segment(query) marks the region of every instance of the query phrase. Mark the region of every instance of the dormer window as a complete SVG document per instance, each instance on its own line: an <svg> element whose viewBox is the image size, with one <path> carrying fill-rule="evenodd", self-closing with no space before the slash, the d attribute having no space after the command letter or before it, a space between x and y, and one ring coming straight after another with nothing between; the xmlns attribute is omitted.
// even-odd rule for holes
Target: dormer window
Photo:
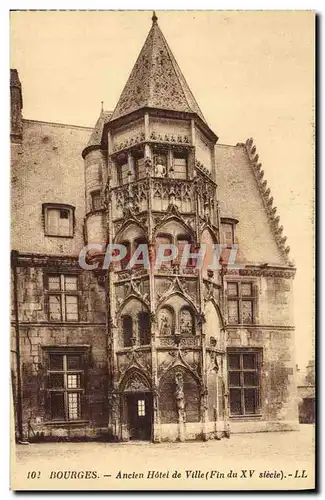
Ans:
<svg viewBox="0 0 325 500"><path fill-rule="evenodd" d="M221 218L221 242L226 245L229 246L233 245L235 242L235 228L238 221L237 219L227 218Z"/></svg>
<svg viewBox="0 0 325 500"><path fill-rule="evenodd" d="M46 236L62 237L73 237L74 229L74 207L70 205L61 204L53 203L46 203L42 205L44 221L44 228Z"/></svg>

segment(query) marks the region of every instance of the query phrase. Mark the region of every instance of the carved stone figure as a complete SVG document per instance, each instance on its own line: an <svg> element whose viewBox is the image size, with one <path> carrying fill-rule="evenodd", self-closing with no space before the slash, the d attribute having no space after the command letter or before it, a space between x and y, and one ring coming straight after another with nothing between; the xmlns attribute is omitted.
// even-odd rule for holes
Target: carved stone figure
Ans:
<svg viewBox="0 0 325 500"><path fill-rule="evenodd" d="M180 333L182 334L191 335L193 332L193 323L191 313L187 310L182 310L180 314Z"/></svg>
<svg viewBox="0 0 325 500"><path fill-rule="evenodd" d="M175 394L176 402L179 418L180 423L185 421L185 404L184 395L183 384L184 386L183 376L181 372L176 372L175 375L175 385L176 383Z"/></svg>
<svg viewBox="0 0 325 500"><path fill-rule="evenodd" d="M166 161L164 157L162 156L157 156L156 159L155 173L157 177L165 177L166 175Z"/></svg>
<svg viewBox="0 0 325 500"><path fill-rule="evenodd" d="M171 334L171 330L172 326L170 320L165 313L162 313L160 319L159 332L160 336L170 336Z"/></svg>

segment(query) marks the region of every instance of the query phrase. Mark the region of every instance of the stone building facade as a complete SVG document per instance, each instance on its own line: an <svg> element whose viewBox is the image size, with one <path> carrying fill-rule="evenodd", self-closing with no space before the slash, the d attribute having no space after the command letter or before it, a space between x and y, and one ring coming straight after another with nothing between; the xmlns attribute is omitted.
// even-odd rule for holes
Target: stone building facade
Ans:
<svg viewBox="0 0 325 500"><path fill-rule="evenodd" d="M294 331L292 311L292 287L295 272L277 212L252 140L233 146L218 144L218 138L208 125L162 33L154 14L151 29L114 111L102 111L94 129L22 119L22 89L17 70L11 70L12 248L12 379L17 439L79 439L88 438L123 441L141 439L157 442L165 440L218 439L236 432L295 429L298 421L295 387ZM179 261L186 244L194 255L206 244L206 263L211 259L213 244L223 246L218 269L212 270L206 265L196 266L195 256L190 255L184 267ZM107 244L123 244L127 253L120 262L102 269ZM162 244L175 244L179 255L159 268L155 266L155 258ZM148 248L150 267L139 264L128 270L128 263L141 244ZM84 245L100 245L87 254L87 270L79 265L79 255ZM230 265L233 248L237 248L235 265Z"/></svg>
<svg viewBox="0 0 325 500"><path fill-rule="evenodd" d="M299 414L299 422L305 424L314 424L316 420L316 401L315 378L315 360L311 359L308 364L305 370L303 370L300 374L300 370L298 370L298 398L299 402L298 406Z"/></svg>

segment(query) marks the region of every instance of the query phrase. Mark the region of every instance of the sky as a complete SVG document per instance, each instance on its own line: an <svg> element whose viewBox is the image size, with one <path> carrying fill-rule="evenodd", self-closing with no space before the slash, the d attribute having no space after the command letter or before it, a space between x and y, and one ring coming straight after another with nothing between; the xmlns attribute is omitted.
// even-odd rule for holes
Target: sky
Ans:
<svg viewBox="0 0 325 500"><path fill-rule="evenodd" d="M314 285L313 280L314 253L313 249L314 143L314 17L312 12L300 11L181 11L177 12L157 11L158 23L209 125L218 136L220 144L237 144L252 136L267 180L291 250L290 256L297 268L294 286L294 300L297 364L303 369L312 355ZM23 88L23 118L87 126L94 126L99 114L103 100L105 110L113 110L150 29L152 11L76 11L70 12L22 11L11 13L11 67L18 69Z"/></svg>

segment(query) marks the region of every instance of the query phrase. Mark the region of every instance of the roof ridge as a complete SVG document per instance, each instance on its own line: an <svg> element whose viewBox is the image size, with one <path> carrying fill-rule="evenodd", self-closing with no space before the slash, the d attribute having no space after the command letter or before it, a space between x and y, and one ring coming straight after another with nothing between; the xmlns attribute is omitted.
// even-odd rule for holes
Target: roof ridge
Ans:
<svg viewBox="0 0 325 500"><path fill-rule="evenodd" d="M277 207L273 205L274 198L272 197L270 188L267 188L267 181L263 180L264 174L264 170L262 170L262 165L259 161L259 156L256 152L256 147L253 143L253 138L248 138L245 143L245 147L249 158L249 162L255 177L263 202L267 215L271 230L277 244L279 250L286 263L290 265L294 265L294 263L290 261L288 256L290 251L290 247L286 245L287 237L283 235L283 225L279 226L280 220L280 215L276 216Z"/></svg>
<svg viewBox="0 0 325 500"><path fill-rule="evenodd" d="M60 127L73 128L91 130L93 129L93 127L66 123L58 122L54 122L29 118L23 118L23 122L28 122L42 124L48 125L52 125L56 127Z"/></svg>
<svg viewBox="0 0 325 500"><path fill-rule="evenodd" d="M154 64L154 53L153 49L154 45L154 28L156 25L159 29L158 25L157 20L154 22L153 22L152 26L148 34L147 40L149 38L150 34L152 34L151 38L152 44L151 56L150 61L150 69L149 73L150 75L153 70ZM152 79L150 79L149 82L149 95L148 102L151 102L153 95L154 91L153 84L154 83Z"/></svg>

